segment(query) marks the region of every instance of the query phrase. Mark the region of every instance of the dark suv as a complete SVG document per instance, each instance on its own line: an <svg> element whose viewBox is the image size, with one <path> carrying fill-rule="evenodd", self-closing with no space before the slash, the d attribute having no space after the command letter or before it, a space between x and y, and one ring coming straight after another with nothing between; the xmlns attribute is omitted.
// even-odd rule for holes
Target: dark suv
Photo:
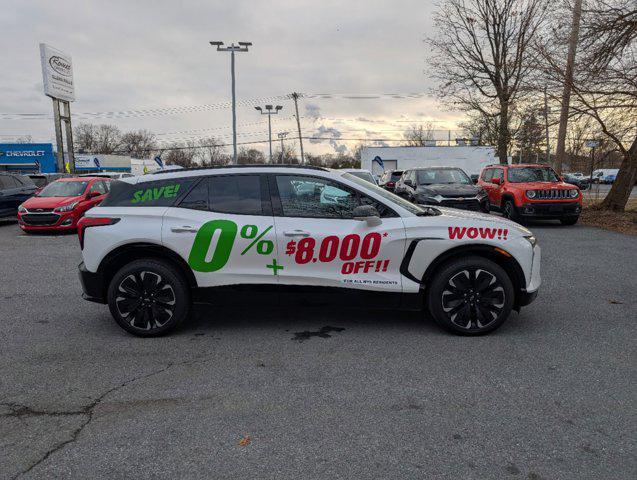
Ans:
<svg viewBox="0 0 637 480"><path fill-rule="evenodd" d="M0 219L15 218L17 214L19 205L32 196L36 191L37 187L29 177L5 173L0 172Z"/></svg>
<svg viewBox="0 0 637 480"><path fill-rule="evenodd" d="M475 185L471 179L462 169L454 167L428 167L406 170L396 184L395 193L415 203L422 205L431 205L477 211L489 213L489 204L486 191L482 188Z"/></svg>

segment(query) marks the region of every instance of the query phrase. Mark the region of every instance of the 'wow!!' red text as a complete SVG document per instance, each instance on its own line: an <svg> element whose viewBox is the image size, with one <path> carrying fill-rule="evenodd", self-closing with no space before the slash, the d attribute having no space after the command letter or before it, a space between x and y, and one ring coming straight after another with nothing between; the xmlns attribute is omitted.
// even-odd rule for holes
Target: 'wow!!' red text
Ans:
<svg viewBox="0 0 637 480"><path fill-rule="evenodd" d="M500 240L507 240L508 233L508 229L493 228L487 227L448 227L449 239L461 239L465 237L472 239L480 238L485 239L493 239L497 237Z"/></svg>

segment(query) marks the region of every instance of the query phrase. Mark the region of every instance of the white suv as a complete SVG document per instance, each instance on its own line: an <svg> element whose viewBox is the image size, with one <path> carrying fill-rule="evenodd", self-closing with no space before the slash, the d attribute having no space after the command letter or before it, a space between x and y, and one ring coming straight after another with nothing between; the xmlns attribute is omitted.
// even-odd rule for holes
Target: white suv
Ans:
<svg viewBox="0 0 637 480"><path fill-rule="evenodd" d="M113 182L108 197L81 220L77 228L84 260L79 268L85 299L107 304L117 323L128 332L142 336L157 336L173 330L188 316L192 303L235 304L270 302L284 304L321 305L328 302L357 307L427 310L440 325L453 332L471 335L487 333L502 325L513 308L517 310L535 299L540 282L540 248L530 231L513 222L497 217L452 209L418 206L349 173L320 168L284 166L238 166L157 173Z"/></svg>

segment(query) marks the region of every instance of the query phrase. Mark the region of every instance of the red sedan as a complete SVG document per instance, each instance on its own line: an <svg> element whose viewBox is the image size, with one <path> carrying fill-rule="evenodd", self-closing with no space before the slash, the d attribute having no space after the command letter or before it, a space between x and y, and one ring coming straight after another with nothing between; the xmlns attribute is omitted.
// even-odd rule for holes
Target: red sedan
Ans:
<svg viewBox="0 0 637 480"><path fill-rule="evenodd" d="M110 180L106 178L94 177L74 177L60 179L48 185L35 195L24 202L18 209L18 219L20 228L25 232L44 231L57 230L55 231L76 230L77 222L84 214L88 210L102 201L108 192Z"/></svg>

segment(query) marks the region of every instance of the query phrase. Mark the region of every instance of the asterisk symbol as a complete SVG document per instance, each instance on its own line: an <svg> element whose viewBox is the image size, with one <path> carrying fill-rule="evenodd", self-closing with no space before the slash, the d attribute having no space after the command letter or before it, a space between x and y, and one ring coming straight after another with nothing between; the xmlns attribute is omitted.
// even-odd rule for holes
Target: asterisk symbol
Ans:
<svg viewBox="0 0 637 480"><path fill-rule="evenodd" d="M387 231L386 233L385 231L383 234L383 237L387 237L388 235Z"/></svg>

